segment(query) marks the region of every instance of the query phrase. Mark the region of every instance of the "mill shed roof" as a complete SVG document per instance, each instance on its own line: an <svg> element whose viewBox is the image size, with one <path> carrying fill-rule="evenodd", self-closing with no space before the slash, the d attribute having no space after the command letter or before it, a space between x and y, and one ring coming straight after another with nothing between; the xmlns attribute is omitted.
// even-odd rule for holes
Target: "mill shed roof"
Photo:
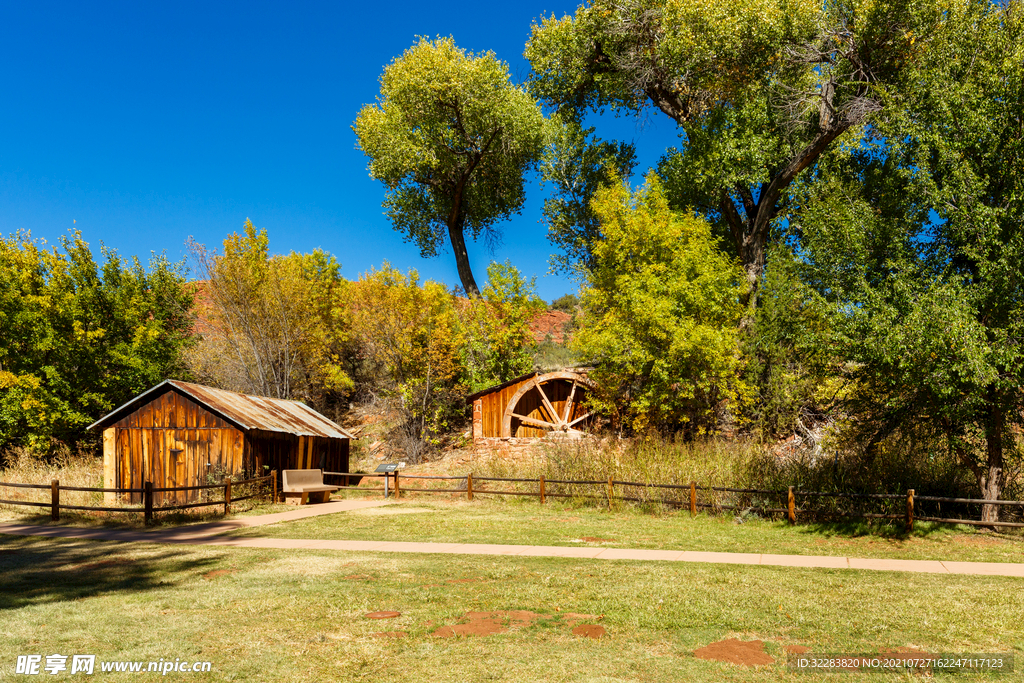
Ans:
<svg viewBox="0 0 1024 683"><path fill-rule="evenodd" d="M466 397L466 402L470 403L483 396L503 389L531 378L539 374L536 370L530 372L502 383L481 390Z"/></svg>
<svg viewBox="0 0 1024 683"><path fill-rule="evenodd" d="M104 429L168 390L178 391L244 431L257 430L284 433L300 436L314 436L338 438L352 438L351 434L335 423L303 403L296 401L248 395L176 380L165 380L90 425L89 429Z"/></svg>

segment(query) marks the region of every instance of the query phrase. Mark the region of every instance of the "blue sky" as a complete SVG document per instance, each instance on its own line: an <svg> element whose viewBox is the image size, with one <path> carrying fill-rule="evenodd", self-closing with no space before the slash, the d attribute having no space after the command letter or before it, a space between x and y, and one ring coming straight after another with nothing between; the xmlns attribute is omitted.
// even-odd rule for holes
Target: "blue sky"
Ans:
<svg viewBox="0 0 1024 683"><path fill-rule="evenodd" d="M461 47L475 51L493 50L521 81L529 71L521 53L533 21L543 15L572 13L577 2L532 1L515 3L189 3L4 3L0 8L0 84L3 94L0 131L0 235L23 229L52 243L75 227L96 250L101 242L127 256L164 251L174 260L181 259L188 236L208 246L219 246L228 233L239 230L247 217L268 232L275 253L323 248L336 256L351 279L386 260L402 269L417 268L422 276L454 286L459 282L450 251L427 261L393 229L381 211L384 188L370 178L350 127L360 107L375 100L381 69L413 43L417 35L452 35ZM482 242L469 244L474 271L481 284L488 261L509 259L528 276L537 275L539 292L547 301L576 288L563 277L547 275L551 247L539 222L544 190L531 180L523 214L501 224L505 243L490 255ZM596 123L600 137L633 140L639 145L640 173L676 140L672 122L658 113L643 121L606 116Z"/></svg>

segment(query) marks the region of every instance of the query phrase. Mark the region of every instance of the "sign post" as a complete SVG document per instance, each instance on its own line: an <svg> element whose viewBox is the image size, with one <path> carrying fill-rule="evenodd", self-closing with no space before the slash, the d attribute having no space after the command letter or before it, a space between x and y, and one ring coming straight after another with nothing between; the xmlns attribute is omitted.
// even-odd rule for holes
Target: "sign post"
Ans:
<svg viewBox="0 0 1024 683"><path fill-rule="evenodd" d="M389 498L389 481L391 473L396 473L400 463L382 463L376 468L375 472L380 473L384 473L384 489L385 499Z"/></svg>

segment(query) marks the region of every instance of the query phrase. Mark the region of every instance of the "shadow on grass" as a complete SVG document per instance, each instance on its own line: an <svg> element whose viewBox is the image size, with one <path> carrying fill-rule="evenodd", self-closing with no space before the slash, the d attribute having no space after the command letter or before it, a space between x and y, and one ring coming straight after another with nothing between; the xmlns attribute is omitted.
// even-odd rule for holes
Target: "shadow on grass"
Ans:
<svg viewBox="0 0 1024 683"><path fill-rule="evenodd" d="M62 512L60 521L53 522L49 513L41 514L26 512L4 521L33 525L120 529L133 528L144 529L144 515L140 509L138 512L98 513L88 514L73 512Z"/></svg>
<svg viewBox="0 0 1024 683"><path fill-rule="evenodd" d="M42 513L19 509L19 514L3 521L34 525L75 527L80 528L138 529L165 527L170 528L186 525L219 521L226 518L222 512L222 506L213 506L209 508L201 508L191 511L175 510L155 513L153 526L146 527L143 510L129 510L113 513L103 512L87 513L76 511L62 511L60 521L53 523L49 511ZM269 514L293 509L282 505L275 505L258 501L246 506L249 501L244 502L232 508L232 516L255 514Z"/></svg>
<svg viewBox="0 0 1024 683"><path fill-rule="evenodd" d="M164 549L157 552L140 555L116 543L91 541L57 541L18 537L0 536L0 610L13 609L31 605L71 601L106 594L125 592L136 593L174 585L220 562L217 556L196 557L175 549Z"/></svg>
<svg viewBox="0 0 1024 683"><path fill-rule="evenodd" d="M904 541L915 538L939 540L944 536L954 535L973 535L984 536L1005 541L1024 543L1024 537L1018 532L1008 531L982 531L977 528L960 525L934 522L915 522L913 531L908 533L904 520L875 520L860 518L845 518L847 519L821 520L800 522L794 527L804 534L847 538L870 537L893 541Z"/></svg>

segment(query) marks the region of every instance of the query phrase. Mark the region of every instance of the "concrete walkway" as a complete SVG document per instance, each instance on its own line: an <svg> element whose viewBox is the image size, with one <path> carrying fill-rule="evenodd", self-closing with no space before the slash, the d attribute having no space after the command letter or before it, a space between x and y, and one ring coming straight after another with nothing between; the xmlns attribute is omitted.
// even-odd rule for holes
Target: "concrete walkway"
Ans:
<svg viewBox="0 0 1024 683"><path fill-rule="evenodd" d="M319 504L298 506L293 510L263 515L255 515L186 526L163 530L155 530L147 533L160 535L164 538L184 539L215 535L238 529L267 525L324 515L382 506L391 504L395 501L375 500L346 500L342 499Z"/></svg>
<svg viewBox="0 0 1024 683"><path fill-rule="evenodd" d="M816 556L614 548L377 541L220 537L216 536L235 529L271 524L320 515L391 504L385 501L358 501L342 500L274 514L239 518L164 530L128 530L0 523L0 535L35 536L57 538L258 548L331 550L369 552L428 553L470 555L496 555L526 557L554 557L617 560L686 562L816 568L912 572L925 573L1024 577L1024 564L857 558L832 556Z"/></svg>

